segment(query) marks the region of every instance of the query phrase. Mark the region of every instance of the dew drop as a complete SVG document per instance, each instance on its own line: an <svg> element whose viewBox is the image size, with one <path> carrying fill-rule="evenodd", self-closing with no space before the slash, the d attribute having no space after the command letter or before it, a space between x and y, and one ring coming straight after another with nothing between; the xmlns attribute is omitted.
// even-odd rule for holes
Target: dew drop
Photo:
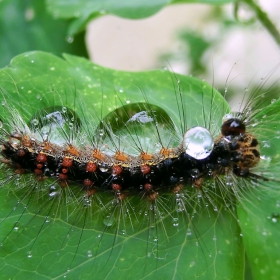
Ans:
<svg viewBox="0 0 280 280"><path fill-rule="evenodd" d="M271 216L271 220L273 223L277 223L279 219L280 215L277 213L273 213Z"/></svg>
<svg viewBox="0 0 280 280"><path fill-rule="evenodd" d="M173 226L176 227L179 225L178 220L178 218L173 218Z"/></svg>
<svg viewBox="0 0 280 280"><path fill-rule="evenodd" d="M68 36L67 38L66 36L66 41L69 43L73 43L74 39L72 36Z"/></svg>
<svg viewBox="0 0 280 280"><path fill-rule="evenodd" d="M92 251L90 250L87 251L87 255L90 259L92 256Z"/></svg>
<svg viewBox="0 0 280 280"><path fill-rule="evenodd" d="M195 261L192 261L189 266L192 267L196 265Z"/></svg>
<svg viewBox="0 0 280 280"><path fill-rule="evenodd" d="M107 172L109 168L107 164L103 163L99 166L100 171L103 172Z"/></svg>
<svg viewBox="0 0 280 280"><path fill-rule="evenodd" d="M115 220L111 215L107 215L109 216L106 216L103 220L104 225L108 227L112 226L114 224Z"/></svg>
<svg viewBox="0 0 280 280"><path fill-rule="evenodd" d="M32 125L37 126L39 124L39 120L37 119L32 119L31 122Z"/></svg>
<svg viewBox="0 0 280 280"><path fill-rule="evenodd" d="M190 129L185 133L183 140L183 146L185 150L186 154L196 159L203 159L209 156L213 149L214 143L213 137L212 136L210 132L205 128L197 126Z"/></svg>

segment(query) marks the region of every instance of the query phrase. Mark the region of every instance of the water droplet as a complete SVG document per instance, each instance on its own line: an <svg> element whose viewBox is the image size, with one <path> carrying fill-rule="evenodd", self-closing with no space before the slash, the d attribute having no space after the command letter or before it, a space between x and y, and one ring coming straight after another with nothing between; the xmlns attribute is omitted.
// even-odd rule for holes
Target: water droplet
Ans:
<svg viewBox="0 0 280 280"><path fill-rule="evenodd" d="M39 124L39 120L37 119L32 119L31 122L32 125L37 126Z"/></svg>
<svg viewBox="0 0 280 280"><path fill-rule="evenodd" d="M90 259L92 256L92 251L90 250L87 251L87 255Z"/></svg>
<svg viewBox="0 0 280 280"><path fill-rule="evenodd" d="M280 215L277 213L273 213L271 216L271 220L273 223L277 223L279 219Z"/></svg>
<svg viewBox="0 0 280 280"><path fill-rule="evenodd" d="M34 60L31 60L31 63L34 63Z"/></svg>
<svg viewBox="0 0 280 280"><path fill-rule="evenodd" d="M99 166L100 171L103 172L107 172L109 168L107 164L103 163Z"/></svg>
<svg viewBox="0 0 280 280"><path fill-rule="evenodd" d="M75 38L71 36L67 36L69 37L66 37L66 41L69 43L73 43L74 39Z"/></svg>
<svg viewBox="0 0 280 280"><path fill-rule="evenodd" d="M32 258L32 252L30 251L28 251L28 255L27 256L28 258Z"/></svg>
<svg viewBox="0 0 280 280"><path fill-rule="evenodd" d="M196 265L195 261L192 261L189 266L192 267Z"/></svg>
<svg viewBox="0 0 280 280"><path fill-rule="evenodd" d="M178 220L178 218L173 218L173 226L176 227L179 225Z"/></svg>
<svg viewBox="0 0 280 280"><path fill-rule="evenodd" d="M190 174L193 179L197 179L200 173L201 172L197 169L192 169L190 172Z"/></svg>
<svg viewBox="0 0 280 280"><path fill-rule="evenodd" d="M186 154L196 159L203 159L209 156L213 149L214 143L213 137L212 136L210 132L205 128L197 126L190 129L185 133L183 140L183 146L185 150Z"/></svg>
<svg viewBox="0 0 280 280"><path fill-rule="evenodd" d="M27 8L25 11L25 18L27 21L31 21L34 17L34 9L30 8Z"/></svg>
<svg viewBox="0 0 280 280"><path fill-rule="evenodd" d="M107 215L109 216L106 216L103 220L104 225L108 227L112 226L115 222L115 220L111 215Z"/></svg>

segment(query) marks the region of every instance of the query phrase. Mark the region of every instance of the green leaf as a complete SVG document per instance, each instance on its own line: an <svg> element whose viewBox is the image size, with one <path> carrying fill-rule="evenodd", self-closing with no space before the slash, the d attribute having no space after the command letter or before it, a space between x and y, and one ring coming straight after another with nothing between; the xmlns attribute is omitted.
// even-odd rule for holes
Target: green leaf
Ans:
<svg viewBox="0 0 280 280"><path fill-rule="evenodd" d="M29 0L7 0L3 1L0 1L0 51L1 55L0 62L0 67L7 65L14 56L27 51L39 50L51 52L59 56L62 52L66 52L87 57L87 53L84 41L84 33L79 34L74 38L67 38L67 32L69 21L58 19L54 19L51 15L46 12L45 1Z"/></svg>
<svg viewBox="0 0 280 280"><path fill-rule="evenodd" d="M37 183L31 175L21 175L17 184L13 181L2 186L0 193L1 237L5 239L0 249L0 274L3 279L11 278L16 279L30 278L43 279L56 279L65 276L71 279L84 279L91 276L95 279L153 279L157 277L168 279L192 279L198 277L204 279L242 279L244 267L244 254L239 226L234 216L219 198L213 199L209 205L203 200L197 205L188 206L192 199L185 201L189 216L175 212L171 215L177 215L176 226L170 215L163 211L164 215L152 229L144 213L149 211L150 204L134 199L130 200L131 208L143 213L136 219L132 214L134 229L130 221L124 219L119 230L125 229L125 233L116 235L116 228L104 228L105 219L103 215L96 215L94 211L87 210L82 202L65 203L72 197L66 188L61 188L61 199L50 200L48 191L44 189L44 185L50 186L54 180L45 180L41 185L42 189L38 191L35 187ZM142 101L159 106L170 116L178 127L185 121L189 127L199 124L208 127L217 135L222 116L228 107L221 95L205 82L191 77L176 75L165 70L135 73L115 71L98 66L85 59L69 55L64 55L65 60L44 52L31 52L17 56L13 59L10 66L0 71L0 85L5 99L2 105L13 104L26 121L30 120L38 110L56 105L64 105L76 111L77 115L87 124L86 129L99 122L107 113L126 104ZM162 202L176 206L173 195L163 196ZM100 194L101 201L110 203L111 194ZM4 123L11 115L1 113L1 118ZM19 231L12 230L16 221L19 221ZM185 114L184 119L178 115L183 106ZM2 181L9 176L2 168ZM78 195L80 191L71 186L72 193ZM180 98L179 107L175 97L176 93ZM29 194L23 199L27 189ZM46 221L46 217L50 217L50 222ZM21 203L17 204L18 199L22 199ZM153 239L158 238L158 244ZM98 202L93 208L98 207Z"/></svg>
<svg viewBox="0 0 280 280"><path fill-rule="evenodd" d="M75 19L71 26L70 26L68 34L72 36L79 31L84 29L89 20L98 16L98 15L111 14L122 17L132 19L139 19L151 16L169 4L182 3L196 3L219 4L227 4L225 3L235 2L235 0L174 0L176 1L168 0L156 0L152 1L146 0L133 0L119 1L117 2L113 0L97 0L93 1L89 0L73 0L69 1L59 0L47 0L48 10L54 15L59 18Z"/></svg>

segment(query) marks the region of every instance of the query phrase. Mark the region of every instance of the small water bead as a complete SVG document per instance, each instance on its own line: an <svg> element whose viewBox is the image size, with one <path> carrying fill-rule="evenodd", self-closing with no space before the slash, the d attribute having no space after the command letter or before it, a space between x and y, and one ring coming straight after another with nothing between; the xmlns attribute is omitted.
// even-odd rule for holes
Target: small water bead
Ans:
<svg viewBox="0 0 280 280"><path fill-rule="evenodd" d="M190 173L190 174L193 179L197 179L199 177L200 171L197 169L192 169Z"/></svg>
<svg viewBox="0 0 280 280"><path fill-rule="evenodd" d="M189 129L185 134L183 140L183 147L185 150L186 154L196 159L203 159L209 156L213 149L214 145L214 140L210 132L205 128L199 126Z"/></svg>
<svg viewBox="0 0 280 280"><path fill-rule="evenodd" d="M39 120L37 119L33 119L32 118L31 123L33 126L37 126L39 124Z"/></svg>
<svg viewBox="0 0 280 280"><path fill-rule="evenodd" d="M69 43L73 43L74 39L72 36L68 36L67 38L66 36L66 41Z"/></svg>
<svg viewBox="0 0 280 280"><path fill-rule="evenodd" d="M103 163L99 166L100 171L103 172L107 172L109 168L107 164Z"/></svg>
<svg viewBox="0 0 280 280"><path fill-rule="evenodd" d="M30 251L28 251L27 256L28 258L32 258L32 252Z"/></svg>
<svg viewBox="0 0 280 280"><path fill-rule="evenodd" d="M87 252L87 257L91 258L92 256L92 252L93 251L89 250Z"/></svg>
<svg viewBox="0 0 280 280"><path fill-rule="evenodd" d="M178 218L173 218L173 226L176 227L179 225L178 220Z"/></svg>
<svg viewBox="0 0 280 280"><path fill-rule="evenodd" d="M280 215L277 213L273 213L270 218L272 219L270 220L274 223L277 223L279 219Z"/></svg>
<svg viewBox="0 0 280 280"><path fill-rule="evenodd" d="M194 261L192 261L189 266L190 267L194 267L196 264L196 262Z"/></svg>
<svg viewBox="0 0 280 280"><path fill-rule="evenodd" d="M107 227L108 227L112 226L115 222L114 216L113 218L111 215L106 216L103 220L103 224Z"/></svg>

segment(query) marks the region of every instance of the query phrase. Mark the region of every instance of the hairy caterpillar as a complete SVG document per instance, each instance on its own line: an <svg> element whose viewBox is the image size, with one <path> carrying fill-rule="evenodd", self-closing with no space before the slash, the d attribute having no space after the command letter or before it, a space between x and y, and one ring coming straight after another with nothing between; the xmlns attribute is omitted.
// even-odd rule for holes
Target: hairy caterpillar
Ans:
<svg viewBox="0 0 280 280"><path fill-rule="evenodd" d="M166 278L203 277L212 279L229 276L238 280L243 274L244 264L241 260L244 255L242 235L246 235L246 223L236 221L249 213L251 219L258 217L255 210L269 197L276 201L265 215L267 222L274 225L272 229L261 228L261 235L269 238L277 228L277 187L279 177L277 173L278 161L278 100L269 100L269 104L263 104L270 97L262 91L262 86L253 91L237 112L232 113L221 95L204 82L192 78L173 75L165 71L138 74L116 73L71 56L65 56L67 62L47 54L35 52L17 57L8 68L1 72L2 83L1 140L3 158L1 184L5 210L2 222L3 232L1 254L13 256L16 248L28 275L40 274L42 278L82 278L91 273L97 279L120 277L125 278L148 279L164 273ZM191 142L183 141L184 135L193 127L204 127L211 133L206 136L214 139L213 148L216 154L213 159L208 157L214 152L209 148L205 155L197 152ZM11 275L11 264L4 266L3 275ZM264 274L277 275L277 262L273 272L264 270ZM277 260L277 253L269 255L272 262ZM215 271L220 264L224 271ZM229 128L235 122L237 130ZM13 192L17 198L10 202ZM14 268L16 274L21 268ZM78 98L85 98L81 103Z"/></svg>

